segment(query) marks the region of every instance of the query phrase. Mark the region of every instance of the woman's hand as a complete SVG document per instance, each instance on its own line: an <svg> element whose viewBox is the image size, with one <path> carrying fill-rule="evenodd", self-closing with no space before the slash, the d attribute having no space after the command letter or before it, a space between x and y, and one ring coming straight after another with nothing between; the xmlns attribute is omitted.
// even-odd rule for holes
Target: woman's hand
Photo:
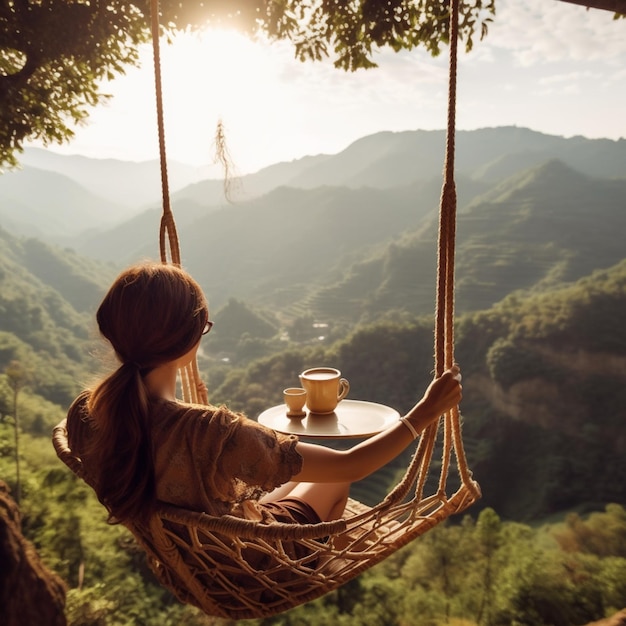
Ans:
<svg viewBox="0 0 626 626"><path fill-rule="evenodd" d="M422 400L430 410L438 416L442 415L449 409L459 404L462 397L461 375L459 366L455 364L450 369L445 371L440 377L433 380L425 392Z"/></svg>
<svg viewBox="0 0 626 626"><path fill-rule="evenodd" d="M426 428L448 410L459 404L462 397L461 375L459 366L455 364L440 376L432 381L420 401L405 416L411 423L418 433Z"/></svg>

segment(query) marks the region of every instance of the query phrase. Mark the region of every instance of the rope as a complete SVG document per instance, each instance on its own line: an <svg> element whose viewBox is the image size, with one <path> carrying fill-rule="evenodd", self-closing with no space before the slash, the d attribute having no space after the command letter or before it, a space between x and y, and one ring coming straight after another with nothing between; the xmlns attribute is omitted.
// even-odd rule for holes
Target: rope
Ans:
<svg viewBox="0 0 626 626"><path fill-rule="evenodd" d="M450 51L449 60L448 108L444 172L444 178L440 202L436 307L435 336L435 374L440 375L454 363L454 263L457 197L454 177L455 159L456 90L457 76L458 22L458 0L450 0L449 36Z"/></svg>
<svg viewBox="0 0 626 626"><path fill-rule="evenodd" d="M371 508L349 499L343 518L330 522L309 525L280 523L266 524L231 516L215 516L164 505L151 520L149 529L133 525L128 526L146 552L156 578L182 601L198 607L208 614L235 619L255 618L274 615L331 591L382 560L453 514L460 513L480 496L479 486L472 481L464 456L458 407L445 416L444 452L438 492L425 498L423 494L436 441L437 425L430 426L420 439L405 475L381 504ZM444 179L440 207L435 343L435 365L438 375L453 363L454 327L454 254L456 219L456 193L454 179L454 141L458 12L458 0L450 0L449 26L450 60L448 119ZM180 249L169 198L164 132L159 45L159 0L151 0L151 10L163 203L160 233L161 261L167 263L166 238L173 264L180 265ZM201 384L196 361L180 372L183 398L206 403L206 387ZM53 440L59 458L84 479L81 460L69 449L65 420L54 429ZM449 498L445 491L452 447L456 453L462 484ZM411 488L415 483L415 496L407 501ZM296 547L304 548L304 553L297 553Z"/></svg>
<svg viewBox="0 0 626 626"><path fill-rule="evenodd" d="M440 375L454 363L454 265L457 197L454 177L455 165L456 90L457 80L458 20L458 0L450 0L449 43L450 47L449 62L448 107L444 175L440 204L439 238L438 247L438 270L435 325L435 372ZM458 406L444 415L444 429L442 459L442 466L440 471L439 492L444 494L449 471L453 438L452 434L459 423Z"/></svg>
<svg viewBox="0 0 626 626"><path fill-rule="evenodd" d="M458 42L459 0L450 0L449 33L450 54L449 59L448 107L444 171L444 178L440 204L436 305L435 324L435 369L437 376L454 364L454 295L457 194L454 177L455 165L455 140ZM472 479L467 463L461 435L461 420L458 406L447 412L444 418L445 425L439 488L439 493L444 494L450 465L452 446L456 454L458 470L463 484L469 487L474 494L479 494L479 487ZM436 431L438 426L434 424L428 428ZM432 434L427 431L426 436Z"/></svg>
<svg viewBox="0 0 626 626"><path fill-rule="evenodd" d="M171 208L166 154L163 107L161 69L159 36L160 32L159 15L159 0L151 0L151 27L154 65L157 119L161 176L162 198L163 209L159 233L160 255L162 263L167 263L166 237L169 242L169 250L172 264L180 266L180 247L176 227Z"/></svg>
<svg viewBox="0 0 626 626"><path fill-rule="evenodd" d="M450 0L449 19L449 35L450 45L447 128L443 183L439 211L439 235L437 259L437 285L435 323L435 369L438 376L454 363L454 259L456 228L456 190L454 178L456 99L459 0ZM400 481L388 495L380 506L384 507L404 501L414 483L414 502L421 502L434 451L438 427L436 423L428 427L421 438L405 474ZM445 415L442 459L437 496L443 501L447 499L446 490L452 447L456 454L458 470L464 487L476 497L479 493L479 487L472 479L466 460L461 434L459 409L456 407Z"/></svg>
<svg viewBox="0 0 626 626"><path fill-rule="evenodd" d="M160 165L162 196L162 213L159 232L160 259L162 263L168 263L168 250L171 263L180 267L181 263L180 246L175 221L171 207L167 163L163 108L160 48L159 0L151 0L150 6L155 85L157 119ZM180 370L180 375L182 394L183 399L188 402L208 404L207 388L201 382L197 362L195 358L190 364Z"/></svg>

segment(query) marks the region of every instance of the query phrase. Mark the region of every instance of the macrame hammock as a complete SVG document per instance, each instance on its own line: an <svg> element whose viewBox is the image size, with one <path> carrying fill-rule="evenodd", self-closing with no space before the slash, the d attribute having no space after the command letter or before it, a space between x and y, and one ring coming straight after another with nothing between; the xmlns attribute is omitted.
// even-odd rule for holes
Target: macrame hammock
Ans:
<svg viewBox="0 0 626 626"><path fill-rule="evenodd" d="M405 474L392 491L376 506L369 507L351 498L341 519L317 524L262 523L227 515L218 517L161 503L149 523L144 526L130 521L126 525L146 553L150 566L161 584L172 591L181 602L193 605L210 615L235 619L258 618L274 615L319 597L339 587L387 557L450 516L463 511L480 497L480 490L469 471L463 446L459 411L457 407L442 417L443 430L435 423L421 435ZM454 180L454 140L458 14L458 0L450 0L450 35L449 94L444 179L440 203L435 333L435 368L437 376L453 364L454 325L454 255L456 220L456 192ZM163 212L159 235L161 260L167 262L167 238L172 263L180 265L178 237L169 201L161 93L159 42L158 0L152 0L152 24L163 201ZM58 456L77 476L82 477L82 463L69 449L64 421L55 429L54 442ZM180 373L184 400L206 403L195 362ZM424 493L436 444L442 451L438 485L433 494ZM454 454L459 477L457 490L447 496L448 476ZM442 442L437 443L439 431L443 431Z"/></svg>

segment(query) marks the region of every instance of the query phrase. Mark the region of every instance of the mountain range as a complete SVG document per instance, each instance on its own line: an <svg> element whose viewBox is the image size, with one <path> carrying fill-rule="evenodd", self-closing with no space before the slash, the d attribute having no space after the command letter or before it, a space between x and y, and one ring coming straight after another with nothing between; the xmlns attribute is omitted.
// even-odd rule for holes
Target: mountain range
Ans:
<svg viewBox="0 0 626 626"><path fill-rule="evenodd" d="M288 163L279 163L232 182L230 199L224 197L224 180L197 181L198 171L173 164L172 204L181 244L183 263L207 290L212 307L220 307L233 297L280 311L289 318L308 312L323 318L348 317L368 311L379 313L391 307L427 314L433 307L438 210L445 139L444 131L408 131L399 133L385 132L362 138L338 154L310 156ZM626 140L563 138L514 127L457 132L456 177L459 204L457 243L457 299L459 310L473 310L490 306L511 291L575 280L596 269L608 267L625 256L621 235L626 224ZM153 178L157 163L128 163L63 156L27 149L21 170L0 175L0 217L3 227L14 234L64 246L81 256L111 263L117 268L141 258L158 257L157 237L161 210L153 200L160 190Z"/></svg>
<svg viewBox="0 0 626 626"><path fill-rule="evenodd" d="M92 159L81 156L63 156L48 150L27 148L21 156L21 170L6 172L0 176L0 217L3 225L20 234L53 238L61 244L89 250L92 242L113 229L149 209L160 210L160 169L157 161L137 163L112 159ZM428 185L438 195L446 141L444 131L382 132L357 140L339 154L309 156L290 162L278 163L232 181L230 199L238 206L283 186L307 190L323 187L333 187L389 189ZM475 187L463 200L468 203L473 194L494 185L510 176L551 159L558 159L576 170L596 178L623 178L626 174L626 140L588 139L582 137L562 138L515 126L456 132L456 177L471 180ZM229 204L225 197L223 180L206 180L206 169L170 161L168 169L172 203L177 214L202 209L206 213ZM109 257L129 259L137 250L117 246L117 253L109 250Z"/></svg>
<svg viewBox="0 0 626 626"><path fill-rule="evenodd" d="M456 173L459 203L456 228L456 307L463 326L456 342L467 388L468 444L488 500L513 518L534 517L581 502L580 484L592 489L581 477L599 474L603 501L622 497L618 481L610 482L609 469L623 476L624 339L623 335L626 210L626 142L553 138L522 129L503 128L463 134ZM271 402L268 378L274 391L309 359L324 359L349 372L355 396L400 406L413 400L414 389L425 386L432 367L432 326L428 319L434 308L440 176L436 174L435 133L385 133L361 140L339 155L321 155L275 166L239 181L248 196L224 200L222 181L195 182L172 194L184 264L206 289L214 319L229 319L228 333L220 336L220 322L210 334L221 354L205 354L201 366L210 368L210 385L217 398L252 415ZM73 200L52 182L81 183L56 172L34 168L49 177L50 185L38 190L6 182L20 172L3 175L0 192L13 185L33 221L40 208L26 201L38 191L65 198L67 236L62 248L52 226L38 229L38 238L10 226L28 217L3 197L0 236L0 372L14 358L30 364L37 372L36 393L65 407L90 372L94 306L121 265L144 256L156 257L160 209L131 210L128 219L109 226L97 224L105 210L101 204L72 218ZM285 330L306 319L325 323L325 338L284 344ZM227 359L239 338L262 356L269 353L274 361L252 361L249 371ZM397 320L420 319L419 342L408 327L393 328ZM515 457L516 471L507 483L499 478ZM270 326L252 323L267 310ZM534 460L537 449L549 464ZM409 384L409 372L421 380ZM373 371L381 384L371 385ZM608 469L596 470L606 458ZM266 337L276 327L277 337Z"/></svg>

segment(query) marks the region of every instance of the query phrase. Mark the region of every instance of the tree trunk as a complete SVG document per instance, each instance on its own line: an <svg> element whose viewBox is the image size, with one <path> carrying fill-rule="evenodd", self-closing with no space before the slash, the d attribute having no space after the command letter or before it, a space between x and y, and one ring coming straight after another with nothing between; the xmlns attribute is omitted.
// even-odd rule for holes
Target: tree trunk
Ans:
<svg viewBox="0 0 626 626"><path fill-rule="evenodd" d="M67 622L64 613L66 588L60 577L48 569L41 561L32 544L24 538L21 532L20 513L16 504L10 496L7 484L0 480L0 564L0 622L5 626L66 626Z"/></svg>

